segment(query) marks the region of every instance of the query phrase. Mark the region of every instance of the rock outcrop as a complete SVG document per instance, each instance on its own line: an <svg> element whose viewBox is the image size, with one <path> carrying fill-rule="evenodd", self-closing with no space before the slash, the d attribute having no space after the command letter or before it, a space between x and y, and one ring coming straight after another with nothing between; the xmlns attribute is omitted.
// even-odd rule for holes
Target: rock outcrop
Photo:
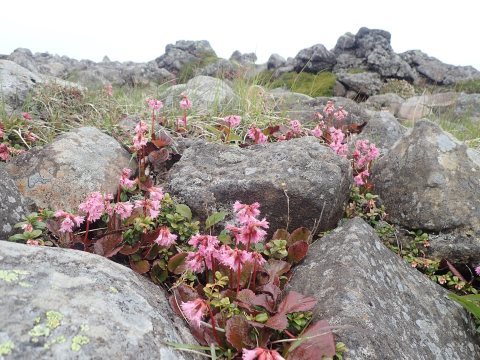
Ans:
<svg viewBox="0 0 480 360"><path fill-rule="evenodd" d="M339 340L344 342L349 350L346 358L358 360L434 359L439 360L452 360L475 359L480 357L480 348L473 321L464 309L447 297L447 291L410 266L381 243L373 229L358 217L348 221L328 235L312 244L304 262L295 269L288 289L314 296L318 301L314 319L325 319L333 326L338 326Z"/></svg>
<svg viewBox="0 0 480 360"><path fill-rule="evenodd" d="M19 192L14 181L1 165L0 167L0 239L8 239L8 237L14 234L14 225L19 222L27 212L26 204L22 196Z"/></svg>
<svg viewBox="0 0 480 360"><path fill-rule="evenodd" d="M294 70L297 72L301 72L303 71L311 73L317 73L321 71L331 71L336 63L335 55L331 52L326 49L324 45L320 44L317 44L311 47L301 50L296 56L294 60Z"/></svg>

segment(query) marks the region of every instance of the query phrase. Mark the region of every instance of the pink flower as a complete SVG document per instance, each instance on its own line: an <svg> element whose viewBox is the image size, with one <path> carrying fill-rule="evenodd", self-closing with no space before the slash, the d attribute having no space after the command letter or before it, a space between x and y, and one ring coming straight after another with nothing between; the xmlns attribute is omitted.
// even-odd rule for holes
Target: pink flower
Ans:
<svg viewBox="0 0 480 360"><path fill-rule="evenodd" d="M133 145L136 151L140 150L147 144L148 140L145 136L144 133L136 133L136 135L134 137Z"/></svg>
<svg viewBox="0 0 480 360"><path fill-rule="evenodd" d="M301 123L297 120L293 120L291 121L290 122L290 128L293 133L297 135L302 133L302 128Z"/></svg>
<svg viewBox="0 0 480 360"><path fill-rule="evenodd" d="M216 248L220 243L217 237L216 236L204 235L197 234L197 235L192 236L188 243L189 244L198 249L205 248Z"/></svg>
<svg viewBox="0 0 480 360"><path fill-rule="evenodd" d="M160 229L159 236L153 241L159 245L165 247L169 247L175 243L177 238L177 235L171 233L169 229L169 228L164 226Z"/></svg>
<svg viewBox="0 0 480 360"><path fill-rule="evenodd" d="M134 205L128 202L119 202L115 204L114 209L115 213L119 215L122 221L128 218L132 213Z"/></svg>
<svg viewBox="0 0 480 360"><path fill-rule="evenodd" d="M182 302L180 306L182 311L189 322L193 324L198 327L200 327L202 318L204 317L208 310L208 306L205 300L201 299L194 299L196 300L186 302Z"/></svg>
<svg viewBox="0 0 480 360"><path fill-rule="evenodd" d="M257 266L258 267L259 267L263 266L266 262L265 258L263 257L261 253L254 251L255 252L251 252L251 262Z"/></svg>
<svg viewBox="0 0 480 360"><path fill-rule="evenodd" d="M239 201L235 201L233 208L236 215L238 221L243 224L247 222L252 218L253 218L257 217L260 213L259 209L261 205L257 202L256 202L250 205L240 203Z"/></svg>
<svg viewBox="0 0 480 360"><path fill-rule="evenodd" d="M150 217L153 219L157 217L159 213L160 205L160 201L156 200L148 199L144 199L140 200L135 201L135 208L142 208L145 210L143 211L148 211Z"/></svg>
<svg viewBox="0 0 480 360"><path fill-rule="evenodd" d="M321 138L323 134L322 127L319 125L317 125L311 132L312 135L318 138Z"/></svg>
<svg viewBox="0 0 480 360"><path fill-rule="evenodd" d="M4 161L7 161L9 159L10 155L10 151L7 145L5 144L0 144L0 159Z"/></svg>
<svg viewBox="0 0 480 360"><path fill-rule="evenodd" d="M163 104L160 100L154 99L148 99L147 101L148 105L152 110L156 111L160 110L163 106Z"/></svg>
<svg viewBox="0 0 480 360"><path fill-rule="evenodd" d="M195 273L201 273L203 272L205 268L204 263L204 256L199 252L188 252L185 263L187 269Z"/></svg>
<svg viewBox="0 0 480 360"><path fill-rule="evenodd" d="M475 273L479 276L480 276L480 265L478 265L475 269Z"/></svg>
<svg viewBox="0 0 480 360"><path fill-rule="evenodd" d="M324 115L328 117L329 116L333 114L335 110L335 107L333 101L327 101L327 103L323 110Z"/></svg>
<svg viewBox="0 0 480 360"><path fill-rule="evenodd" d="M32 224L28 223L23 225L22 224L22 229L26 232L31 232L33 231L33 227Z"/></svg>
<svg viewBox="0 0 480 360"><path fill-rule="evenodd" d="M275 350L269 350L258 347L252 350L244 349L243 348L242 360L256 360L254 359L261 360L286 360Z"/></svg>
<svg viewBox="0 0 480 360"><path fill-rule="evenodd" d="M186 110L191 108L192 106L192 102L189 100L187 95L186 94L182 94L182 100L180 101L180 105L181 109Z"/></svg>
<svg viewBox="0 0 480 360"><path fill-rule="evenodd" d="M2 129L2 125L0 122L0 139L1 139L3 138L5 133L4 132L3 127Z"/></svg>
<svg viewBox="0 0 480 360"><path fill-rule="evenodd" d="M85 202L81 203L78 208L82 211L87 214L87 221L92 222L98 220L102 216L105 211L105 203L108 199L112 197L110 194L104 197L98 192L94 192L89 195Z"/></svg>
<svg viewBox="0 0 480 360"><path fill-rule="evenodd" d="M39 246L40 244L41 243L37 240L30 239L28 240L27 240L26 244L28 245L35 246Z"/></svg>
<svg viewBox="0 0 480 360"><path fill-rule="evenodd" d="M113 88L111 84L107 84L109 85L105 85L104 90L107 96L112 97L113 95Z"/></svg>
<svg viewBox="0 0 480 360"><path fill-rule="evenodd" d="M333 115L338 122L342 122L347 116L348 114L349 113L342 108L344 107L339 106L338 111L334 112L334 114Z"/></svg>
<svg viewBox="0 0 480 360"><path fill-rule="evenodd" d="M144 133L148 130L148 126L145 122L141 121L136 125L135 130L136 133Z"/></svg>
<svg viewBox="0 0 480 360"><path fill-rule="evenodd" d="M84 217L65 212L61 210L58 210L54 215L55 217L60 218L64 218L61 224L59 231L62 232L72 232L74 227L79 227L84 221Z"/></svg>
<svg viewBox="0 0 480 360"><path fill-rule="evenodd" d="M187 123L186 118L184 117L182 118L178 118L177 121L177 129L180 128L185 128Z"/></svg>
<svg viewBox="0 0 480 360"><path fill-rule="evenodd" d="M255 126L251 126L253 127L250 127L247 133L247 135L250 139L254 140L255 144L263 144L267 142L268 141L268 137L257 127Z"/></svg>
<svg viewBox="0 0 480 360"><path fill-rule="evenodd" d="M128 168L124 168L123 170L122 168L122 174L119 182L120 186L124 188L131 189L135 186L137 180L131 180L129 179L132 170Z"/></svg>
<svg viewBox="0 0 480 360"><path fill-rule="evenodd" d="M237 249L239 248L231 249L225 248L219 256L219 260L226 266L230 267L234 271L241 270L245 263L251 261L251 256L248 251Z"/></svg>
<svg viewBox="0 0 480 360"><path fill-rule="evenodd" d="M32 120L32 119L31 115L27 112L22 112L22 116L25 120L29 121Z"/></svg>
<svg viewBox="0 0 480 360"><path fill-rule="evenodd" d="M360 186L365 185L367 177L370 175L368 171L369 170L364 170L354 177L354 180L357 186Z"/></svg>
<svg viewBox="0 0 480 360"><path fill-rule="evenodd" d="M376 159L379 155L379 152L374 143L370 145L368 140L360 140L356 142L355 150L353 153L353 158L356 169L361 169L368 165L372 161Z"/></svg>
<svg viewBox="0 0 480 360"><path fill-rule="evenodd" d="M331 142L329 145L332 150L337 154L341 156L346 157L347 155L348 149L346 144L343 144L343 142L345 135L342 131L342 130L334 128L335 127L329 127L329 132L331 136Z"/></svg>
<svg viewBox="0 0 480 360"><path fill-rule="evenodd" d="M149 193L149 196L151 200L161 201L163 199L164 195L164 194L161 188L157 187L152 187L148 189Z"/></svg>
<svg viewBox="0 0 480 360"><path fill-rule="evenodd" d="M267 233L264 229L269 229L269 224L266 219L258 220L254 218L250 218L250 220L241 227L241 231L237 238L240 243L242 243L248 247L252 243L257 243L263 241Z"/></svg>
<svg viewBox="0 0 480 360"><path fill-rule="evenodd" d="M25 136L25 140L32 142L35 142L38 138L38 136L33 133L30 130Z"/></svg>
<svg viewBox="0 0 480 360"><path fill-rule="evenodd" d="M240 124L241 120L241 117L237 115L232 115L228 116L223 119L226 124L231 128L236 127Z"/></svg>

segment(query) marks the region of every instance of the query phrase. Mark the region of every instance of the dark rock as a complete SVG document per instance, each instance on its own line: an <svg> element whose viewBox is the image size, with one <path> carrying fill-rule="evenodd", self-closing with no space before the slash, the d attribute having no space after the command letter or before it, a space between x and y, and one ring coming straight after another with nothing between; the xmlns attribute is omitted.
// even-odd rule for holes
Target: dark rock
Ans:
<svg viewBox="0 0 480 360"><path fill-rule="evenodd" d="M102 358L169 359L194 359L191 354L175 350L164 342L196 344L183 321L172 312L163 289L125 267L99 256L79 251L55 248L29 246L0 241L0 291L2 295L2 306L6 311L0 312L0 343L11 342L13 347L10 357L17 359L98 359Z"/></svg>
<svg viewBox="0 0 480 360"><path fill-rule="evenodd" d="M247 53L243 54L239 51L237 50L232 53L232 54L229 60L237 62L241 64L252 64L256 62L257 61L257 57L255 53Z"/></svg>
<svg viewBox="0 0 480 360"><path fill-rule="evenodd" d="M412 131L408 133L382 158L374 164L372 180L378 193L383 201L390 220L409 229L421 229L439 232L458 229L469 231L480 231L480 225L480 155L441 130L437 125L427 120L421 120L416 123Z"/></svg>
<svg viewBox="0 0 480 360"><path fill-rule="evenodd" d="M303 226L312 228L316 220L320 219L319 231L334 227L343 214L343 209L348 197L349 187L351 183L351 169L347 160L335 154L328 148L322 145L313 136L288 141L248 147L243 149L237 147L199 142L187 149L180 161L173 166L170 172L168 190L192 208L195 214L204 219L215 210L224 210L231 211L231 207L236 200L246 203L260 202L262 214L270 223L271 232L289 225L290 230Z"/></svg>
<svg viewBox="0 0 480 360"><path fill-rule="evenodd" d="M368 360L426 359L449 360L480 359L480 348L473 321L464 309L447 297L448 292L409 265L383 245L372 228L361 219L357 218L349 221L312 245L304 262L295 268L288 289L314 296L318 301L317 310L313 319L325 319L333 326L339 326L339 340L346 344L349 359Z"/></svg>
<svg viewBox="0 0 480 360"><path fill-rule="evenodd" d="M317 73L321 71L331 71L336 63L335 55L331 52L326 49L324 45L320 44L317 44L313 46L302 50L296 55L294 65L294 70L297 72L301 72L303 71L311 73Z"/></svg>
<svg viewBox="0 0 480 360"><path fill-rule="evenodd" d="M130 154L113 138L92 127L82 127L61 136L51 143L42 148L33 148L28 152L17 157L6 165L6 170L14 180L22 195L33 200L38 207L49 208L53 210L76 211L79 204L92 192L97 191L115 194L122 169L128 167L135 167L135 162L130 161Z"/></svg>
<svg viewBox="0 0 480 360"><path fill-rule="evenodd" d="M345 97L347 91L345 87L341 82L337 81L336 80L335 85L333 91L334 96L337 97Z"/></svg>
<svg viewBox="0 0 480 360"><path fill-rule="evenodd" d="M341 73L337 74L337 80L343 84L349 90L355 91L359 95L369 96L377 94L380 90L382 86L383 82L380 77L377 73L367 72L360 73Z"/></svg>
<svg viewBox="0 0 480 360"><path fill-rule="evenodd" d="M276 69L281 67L285 65L286 64L286 60L281 56L277 54L272 54L269 58L267 62L267 66L268 70Z"/></svg>
<svg viewBox="0 0 480 360"><path fill-rule="evenodd" d="M0 239L6 239L15 233L14 229L14 225L22 220L23 216L27 214L26 204L15 183L2 166L0 169Z"/></svg>

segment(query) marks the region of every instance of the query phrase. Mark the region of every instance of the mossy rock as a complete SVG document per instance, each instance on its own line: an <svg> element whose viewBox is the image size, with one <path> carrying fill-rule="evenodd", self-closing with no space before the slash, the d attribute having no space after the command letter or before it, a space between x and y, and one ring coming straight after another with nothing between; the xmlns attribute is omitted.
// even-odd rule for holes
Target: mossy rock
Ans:
<svg viewBox="0 0 480 360"><path fill-rule="evenodd" d="M178 77L179 83L185 83L189 80L196 76L196 71L216 62L220 59L214 54L208 52L203 55L200 55L199 59L193 61L184 65L180 71Z"/></svg>
<svg viewBox="0 0 480 360"><path fill-rule="evenodd" d="M271 83L271 88L280 87L284 87L294 92L301 93L313 97L327 96L328 97L333 96L333 90L337 76L331 72L321 72L317 74L312 74L304 72L299 73L293 72L289 72L283 74Z"/></svg>

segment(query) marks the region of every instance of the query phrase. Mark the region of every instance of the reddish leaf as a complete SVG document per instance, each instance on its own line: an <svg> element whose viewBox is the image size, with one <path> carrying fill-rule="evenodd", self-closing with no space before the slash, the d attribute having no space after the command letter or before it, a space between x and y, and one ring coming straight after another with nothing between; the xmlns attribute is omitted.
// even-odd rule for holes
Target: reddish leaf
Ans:
<svg viewBox="0 0 480 360"><path fill-rule="evenodd" d="M307 311L312 310L315 306L317 302L316 298L305 296L294 291L290 291L278 306L278 312L281 313L287 314L295 312Z"/></svg>
<svg viewBox="0 0 480 360"><path fill-rule="evenodd" d="M273 235L272 238L272 240L286 240L288 239L290 235L286 229L277 229Z"/></svg>
<svg viewBox="0 0 480 360"><path fill-rule="evenodd" d="M236 349L240 352L243 348L247 348L255 346L255 342L250 338L250 326L248 322L243 315L236 315L226 321L225 330L226 337L228 342Z"/></svg>
<svg viewBox="0 0 480 360"><path fill-rule="evenodd" d="M150 269L150 264L147 260L133 261L130 260L130 267L136 272L140 274L143 274L149 271Z"/></svg>
<svg viewBox="0 0 480 360"><path fill-rule="evenodd" d="M450 271L462 281L465 282L467 282L460 272L447 260L445 260L446 263Z"/></svg>
<svg viewBox="0 0 480 360"><path fill-rule="evenodd" d="M149 163L150 162L153 166L154 170L160 168L162 164L166 162L169 158L170 153L169 152L166 148L162 148L162 149L151 152L148 156Z"/></svg>
<svg viewBox="0 0 480 360"><path fill-rule="evenodd" d="M252 300L251 304L255 306L260 306L264 308L271 313L273 313L275 309L275 304L276 304L272 297L272 296L265 294L259 294L254 296L256 297Z"/></svg>
<svg viewBox="0 0 480 360"><path fill-rule="evenodd" d="M301 336L298 341L293 343L289 350L290 355L288 357L289 360L311 360L322 359L323 357L332 358L336 353L334 338L329 325L327 321L321 320L309 327Z"/></svg>
<svg viewBox="0 0 480 360"><path fill-rule="evenodd" d="M266 326L276 330L282 331L286 329L288 326L288 319L285 313L278 313L273 316L273 317L269 318L265 324Z"/></svg>
<svg viewBox="0 0 480 360"><path fill-rule="evenodd" d="M195 300L200 297L197 291L185 285L181 285L174 288L172 291L173 294L169 297L169 301L170 305L173 310L177 315L182 316L182 312L181 312L179 307L182 302L186 302Z"/></svg>
<svg viewBox="0 0 480 360"><path fill-rule="evenodd" d="M175 271L179 266L185 262L185 259L187 255L187 252L181 252L183 253L179 253L173 256L169 259L167 267L170 272L175 272Z"/></svg>
<svg viewBox="0 0 480 360"><path fill-rule="evenodd" d="M289 271L291 267L291 264L283 260L269 259L267 263L263 267L266 272L270 274L275 274L273 275L281 276Z"/></svg>
<svg viewBox="0 0 480 360"><path fill-rule="evenodd" d="M270 126L266 128L262 131L264 135L268 136L271 135L272 135L277 132L280 131L280 126L278 125L274 125L276 126Z"/></svg>
<svg viewBox="0 0 480 360"><path fill-rule="evenodd" d="M346 134L360 134L365 126L366 126L368 122L364 122L361 124L351 124L342 126L342 131Z"/></svg>
<svg viewBox="0 0 480 360"><path fill-rule="evenodd" d="M93 249L94 247L94 253L103 256L107 257L111 257L117 254L121 250L122 246L118 246L122 243L122 235L119 233L115 233L105 236L94 243Z"/></svg>
<svg viewBox="0 0 480 360"><path fill-rule="evenodd" d="M236 300L242 302L246 304L252 304L252 302L255 298L255 294L252 290L248 289L243 289L242 291L241 289L236 297Z"/></svg>
<svg viewBox="0 0 480 360"><path fill-rule="evenodd" d="M271 282L268 283L268 284L258 287L258 290L261 292L269 294L272 298L274 302L276 302L281 293L281 291L279 287Z"/></svg>
<svg viewBox="0 0 480 360"><path fill-rule="evenodd" d="M152 246L151 246L144 250L143 254L143 258L147 260L155 260L157 257L159 253L161 248L156 244Z"/></svg>
<svg viewBox="0 0 480 360"><path fill-rule="evenodd" d="M157 139L151 141L158 149L159 147L159 149L172 144L173 140L165 133L164 132L160 133Z"/></svg>
<svg viewBox="0 0 480 360"><path fill-rule="evenodd" d="M140 246L140 244L138 243L133 246L125 245L124 245L119 252L124 255L129 255L133 254L137 252Z"/></svg>
<svg viewBox="0 0 480 360"><path fill-rule="evenodd" d="M304 227L299 227L301 228L298 228L293 231L288 239L287 245L291 245L298 241L304 241L308 243L311 241L311 231L308 229Z"/></svg>
<svg viewBox="0 0 480 360"><path fill-rule="evenodd" d="M298 263L302 260L304 259L308 252L309 246L307 242L303 241L297 241L292 245L288 247L288 261L292 263Z"/></svg>

